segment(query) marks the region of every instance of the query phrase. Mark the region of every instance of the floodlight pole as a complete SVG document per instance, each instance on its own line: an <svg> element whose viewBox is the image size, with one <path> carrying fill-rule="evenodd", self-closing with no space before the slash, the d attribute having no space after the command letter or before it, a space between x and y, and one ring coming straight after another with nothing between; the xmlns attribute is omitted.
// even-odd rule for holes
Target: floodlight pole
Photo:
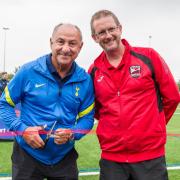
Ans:
<svg viewBox="0 0 180 180"><path fill-rule="evenodd" d="M5 71L6 67L5 69L6 63L6 34L7 30L10 30L8 29L10 28L6 27L1 28L4 30L4 60L3 69L4 73Z"/></svg>
<svg viewBox="0 0 180 180"><path fill-rule="evenodd" d="M151 47L151 42L152 36L150 34L148 37L148 47Z"/></svg>

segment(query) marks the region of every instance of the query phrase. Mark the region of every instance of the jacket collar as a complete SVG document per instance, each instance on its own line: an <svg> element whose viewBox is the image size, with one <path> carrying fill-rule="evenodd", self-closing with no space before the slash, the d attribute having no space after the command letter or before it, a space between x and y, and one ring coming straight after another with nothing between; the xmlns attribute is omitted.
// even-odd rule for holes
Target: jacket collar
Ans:
<svg viewBox="0 0 180 180"><path fill-rule="evenodd" d="M34 65L34 69L38 72L50 79L54 81L54 79L51 74L51 73L48 68L47 65L47 59L51 58L51 54L46 54L48 55L45 55L37 59L37 62L35 67ZM67 81L67 83L72 82L77 82L85 80L88 77L85 74L85 70L77 65L75 61L74 63L74 70L73 70L71 78Z"/></svg>
<svg viewBox="0 0 180 180"><path fill-rule="evenodd" d="M106 62L104 62L106 58L106 55L104 51L95 59L94 63L94 67L95 66L100 69L106 71L106 66L103 64ZM126 55L132 47L130 46L128 42L124 39L121 40L123 44L125 47L125 52L123 56L127 56Z"/></svg>

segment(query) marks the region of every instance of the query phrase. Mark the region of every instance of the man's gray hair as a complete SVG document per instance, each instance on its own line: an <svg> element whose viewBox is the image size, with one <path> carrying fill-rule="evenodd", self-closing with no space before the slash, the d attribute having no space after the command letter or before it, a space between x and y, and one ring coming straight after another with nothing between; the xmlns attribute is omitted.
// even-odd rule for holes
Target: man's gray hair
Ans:
<svg viewBox="0 0 180 180"><path fill-rule="evenodd" d="M77 25L75 25L68 23L60 23L54 27L52 35L53 37L54 33L56 33L59 28L60 27L64 25L70 25L77 29L77 30L79 33L81 41L82 41L82 33L80 29Z"/></svg>

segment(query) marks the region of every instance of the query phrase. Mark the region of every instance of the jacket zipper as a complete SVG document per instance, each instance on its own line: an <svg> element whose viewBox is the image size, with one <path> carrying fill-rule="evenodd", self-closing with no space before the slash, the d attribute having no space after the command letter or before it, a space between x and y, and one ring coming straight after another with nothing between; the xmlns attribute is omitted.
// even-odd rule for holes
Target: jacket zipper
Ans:
<svg viewBox="0 0 180 180"><path fill-rule="evenodd" d="M117 94L118 98L120 95L120 90L118 89Z"/></svg>

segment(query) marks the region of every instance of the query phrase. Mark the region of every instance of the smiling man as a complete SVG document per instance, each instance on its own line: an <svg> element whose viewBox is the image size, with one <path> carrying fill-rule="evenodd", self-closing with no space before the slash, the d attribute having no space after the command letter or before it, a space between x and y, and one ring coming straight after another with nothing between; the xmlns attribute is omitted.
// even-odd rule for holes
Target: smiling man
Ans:
<svg viewBox="0 0 180 180"><path fill-rule="evenodd" d="M168 178L165 159L166 125L172 116L180 100L178 89L171 73L168 67L161 56L156 51L151 48L136 47L132 47L125 39L121 39L122 31L122 27L117 17L110 11L106 10L102 10L97 12L92 16L91 23L92 38L102 47L103 51L95 60L89 71L94 79L95 99L95 116L99 121L97 129L97 134L102 152L100 163L100 180L167 180Z"/></svg>
<svg viewBox="0 0 180 180"><path fill-rule="evenodd" d="M50 45L52 52L22 66L21 68L7 86L0 100L0 120L4 121L11 131L14 131L17 135L15 139L12 157L12 180L42 180L46 178L49 180L78 180L78 171L76 162L78 155L74 147L74 143L88 133L93 126L94 104L93 84L89 74L83 69L76 64L75 60L83 46L81 30L76 26L71 24L60 24L55 27L50 40ZM14 106L21 101L21 113L18 119L14 112Z"/></svg>

